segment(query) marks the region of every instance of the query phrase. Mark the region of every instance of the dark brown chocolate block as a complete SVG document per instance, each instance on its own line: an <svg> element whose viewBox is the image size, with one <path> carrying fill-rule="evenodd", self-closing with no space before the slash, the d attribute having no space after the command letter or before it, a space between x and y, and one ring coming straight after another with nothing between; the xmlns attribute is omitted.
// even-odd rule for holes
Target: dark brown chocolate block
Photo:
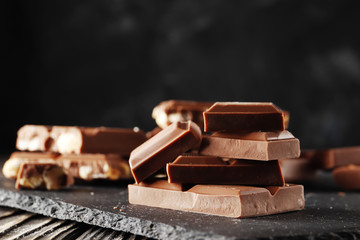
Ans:
<svg viewBox="0 0 360 240"><path fill-rule="evenodd" d="M305 203L304 199L303 186L299 185L287 185L283 187L272 186L265 188L249 186L231 185L196 185L188 190L184 191L178 190L169 190L166 186L161 189L161 183L153 187L150 185L146 186L142 186L138 184L132 184L128 186L130 203L163 208L215 215L238 218L267 215L291 211L295 211L303 209Z"/></svg>
<svg viewBox="0 0 360 240"><path fill-rule="evenodd" d="M164 128L174 122L179 121L185 121L190 120L194 122L201 128L203 128L204 121L203 120L203 112L211 106L214 102L200 102L196 101L176 100L168 100L162 102L153 108L152 116L155 120L159 127Z"/></svg>
<svg viewBox="0 0 360 240"><path fill-rule="evenodd" d="M264 186L284 186L284 181L279 164L277 160L264 162L265 161L235 160L228 164L220 158L208 156L184 155L186 156L180 156L173 162L167 164L168 181L171 183L214 184L234 184L241 185Z"/></svg>
<svg viewBox="0 0 360 240"><path fill-rule="evenodd" d="M131 152L129 161L133 176L138 184L167 164L166 163L174 161L176 157L183 153L200 144L202 136L200 128L192 121L187 121L185 122L176 122L167 127Z"/></svg>
<svg viewBox="0 0 360 240"><path fill-rule="evenodd" d="M74 153L78 154L83 153L115 153L128 156L132 150L142 143L147 139L144 132L137 128L131 129L116 128L96 127L59 126L26 125L19 129L17 141L16 145L19 150L36 151L47 151L58 152L62 154L67 154Z"/></svg>
<svg viewBox="0 0 360 240"><path fill-rule="evenodd" d="M315 152L313 156L313 161L317 164L319 168L326 169L331 169L335 167L350 165L351 164L360 165L360 146L355 146L351 147L346 147L329 149L318 151Z"/></svg>
<svg viewBox="0 0 360 240"><path fill-rule="evenodd" d="M132 177L131 171L128 162L128 160L116 154L68 154L59 156L57 159L58 164L62 166L69 174L76 178L82 179L87 181L97 179L108 179L112 180L125 179L131 179Z"/></svg>
<svg viewBox="0 0 360 240"><path fill-rule="evenodd" d="M57 190L63 187L71 185L75 182L71 175L67 174L65 170L56 163L49 161L48 163L42 162L41 163L35 162L23 162L20 166L17 177L15 186L17 189L22 188L34 189L38 189Z"/></svg>
<svg viewBox="0 0 360 240"><path fill-rule="evenodd" d="M343 166L335 168L332 173L335 183L346 190L360 190L360 166L351 164L349 165Z"/></svg>
<svg viewBox="0 0 360 240"><path fill-rule="evenodd" d="M204 112L204 132L219 131L269 131L284 130L285 128L284 112L272 103L266 103L268 102L261 103L229 102L217 102Z"/></svg>
<svg viewBox="0 0 360 240"><path fill-rule="evenodd" d="M233 158L255 160L274 160L284 158L297 158L300 154L300 144L298 139L293 137L289 132L285 131L281 132L257 132L240 134L234 133L217 132L210 136L204 136L201 145L199 152L203 155L218 156L228 158Z"/></svg>
<svg viewBox="0 0 360 240"><path fill-rule="evenodd" d="M302 182L311 180L315 178L316 176L317 169L311 159L312 158L308 158L300 156L300 158L290 159L279 159L279 161L282 173L286 183L300 183Z"/></svg>

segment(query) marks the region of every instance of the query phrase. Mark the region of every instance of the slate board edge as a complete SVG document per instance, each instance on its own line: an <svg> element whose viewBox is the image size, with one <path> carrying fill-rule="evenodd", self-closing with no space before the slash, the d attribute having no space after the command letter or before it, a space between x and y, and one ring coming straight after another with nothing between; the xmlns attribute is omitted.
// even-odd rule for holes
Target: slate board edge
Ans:
<svg viewBox="0 0 360 240"><path fill-rule="evenodd" d="M0 189L0 205L2 206L11 207L63 220L70 220L106 228L110 228L114 230L128 232L133 234L140 235L151 238L162 239L236 239L199 231L189 230L179 226L172 226L167 224L131 217L127 217L123 215L75 205L60 201L54 201L53 199L40 197L35 195L27 195L2 189Z"/></svg>

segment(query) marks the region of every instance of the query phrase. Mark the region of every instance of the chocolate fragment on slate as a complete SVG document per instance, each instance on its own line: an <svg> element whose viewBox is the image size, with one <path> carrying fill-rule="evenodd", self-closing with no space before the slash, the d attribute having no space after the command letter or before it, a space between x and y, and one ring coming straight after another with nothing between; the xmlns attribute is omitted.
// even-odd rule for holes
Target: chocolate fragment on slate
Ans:
<svg viewBox="0 0 360 240"><path fill-rule="evenodd" d="M196 185L186 191L163 189L159 187L143 186L136 184L132 184L128 186L129 196L129 202L132 204L137 204L163 208L215 215L238 218L267 215L304 209L304 199L303 186L299 185L289 185L282 187L273 186L265 188L249 186L227 185Z"/></svg>
<svg viewBox="0 0 360 240"><path fill-rule="evenodd" d="M65 170L57 164L52 161L46 163L45 162L39 163L32 162L28 163L25 162L21 164L18 173L15 186L17 189L21 188L36 189L57 190L63 187L71 185L74 183L72 176L67 174Z"/></svg>
<svg viewBox="0 0 360 240"><path fill-rule="evenodd" d="M346 190L360 190L360 166L351 164L349 165L343 166L333 169L332 173L335 183L341 187Z"/></svg>
<svg viewBox="0 0 360 240"><path fill-rule="evenodd" d="M192 148L200 143L202 137L200 128L192 121L187 121L185 122L176 122L167 127L157 134L132 151L130 157L129 161L133 176L136 182L139 183L166 165L166 163L174 161L176 157Z"/></svg>
<svg viewBox="0 0 360 240"><path fill-rule="evenodd" d="M47 151L58 152L64 154L77 153L75 154L86 153L115 153L128 156L132 150L142 143L147 139L144 132L137 128L131 129L116 128L96 127L59 126L26 125L19 129L17 141L16 145L17 149L24 151Z"/></svg>
<svg viewBox="0 0 360 240"><path fill-rule="evenodd" d="M16 179L20 167L22 163L56 163L55 159L59 156L55 153L29 152L13 152L3 166L2 171L5 177L13 179Z"/></svg>
<svg viewBox="0 0 360 240"><path fill-rule="evenodd" d="M218 156L228 158L234 158L254 160L274 160L284 158L296 158L300 156L300 144L298 138L289 138L291 134L286 131L283 136L278 132L274 133L258 132L242 134L217 132L210 136L204 136L201 145L199 152L203 155ZM263 140L265 139L277 139L275 140ZM256 139L254 140L247 140L249 139Z"/></svg>
<svg viewBox="0 0 360 240"><path fill-rule="evenodd" d="M132 177L128 161L119 155L115 154L68 154L62 155L57 159L58 164L62 166L71 175L76 178L82 179L87 181L97 179L108 179L112 180L125 179L131 179Z"/></svg>
<svg viewBox="0 0 360 240"><path fill-rule="evenodd" d="M159 127L164 128L168 126L174 122L181 121L185 121L190 120L194 122L201 128L203 128L204 121L203 118L203 112L207 109L212 106L213 102L200 102L196 101L176 100L168 100L162 102L153 108L152 116L155 120Z"/></svg>
<svg viewBox="0 0 360 240"><path fill-rule="evenodd" d="M360 146L354 146L350 147L345 147L329 149L318 151L316 151L313 155L313 161L316 162L317 166L322 169L331 169L335 167L350 165L351 164L360 165Z"/></svg>
<svg viewBox="0 0 360 240"><path fill-rule="evenodd" d="M279 164L277 160L271 161L261 161L239 160L235 160L228 164L219 157L205 156L187 155L185 156L180 156L173 162L167 164L167 169L168 181L171 183L205 184L220 184L218 185L227 184L246 185L257 186L284 186L284 181Z"/></svg>
<svg viewBox="0 0 360 240"><path fill-rule="evenodd" d="M225 131L269 131L284 130L285 128L284 112L272 103L268 103L266 102L262 103L230 102L217 102L204 112L204 132Z"/></svg>

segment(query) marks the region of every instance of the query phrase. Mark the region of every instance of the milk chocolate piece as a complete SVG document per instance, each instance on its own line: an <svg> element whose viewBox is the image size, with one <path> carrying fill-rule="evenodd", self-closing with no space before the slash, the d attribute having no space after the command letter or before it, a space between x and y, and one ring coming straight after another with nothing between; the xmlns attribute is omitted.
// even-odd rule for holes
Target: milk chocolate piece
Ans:
<svg viewBox="0 0 360 240"><path fill-rule="evenodd" d="M204 132L213 131L269 131L284 130L285 128L284 112L272 103L266 103L268 102L261 103L231 102L217 102L204 112Z"/></svg>
<svg viewBox="0 0 360 240"><path fill-rule="evenodd" d="M155 120L159 127L164 128L168 126L174 122L181 121L185 121L190 120L194 122L201 128L203 128L204 121L203 120L203 112L209 108L214 102L200 102L196 101L174 100L168 100L160 103L153 109L152 116Z"/></svg>
<svg viewBox="0 0 360 240"><path fill-rule="evenodd" d="M68 154L62 155L56 161L71 175L76 178L82 179L87 181L97 179L108 179L112 180L125 179L131 179L132 177L128 162L127 160L116 154Z"/></svg>
<svg viewBox="0 0 360 240"><path fill-rule="evenodd" d="M72 185L74 182L72 176L67 174L66 171L57 164L52 161L47 162L49 163L42 162L42 163L29 162L25 162L21 164L19 170L15 186L17 189L22 188L35 189L39 189L56 190L66 186Z"/></svg>
<svg viewBox="0 0 360 240"><path fill-rule="evenodd" d="M86 153L115 153L128 156L132 150L142 143L147 139L144 132L137 128L131 129L116 128L96 127L59 126L58 126L24 125L18 132L17 144L16 145L19 150L36 151L47 151L58 152L64 154L77 153L75 154Z"/></svg>
<svg viewBox="0 0 360 240"><path fill-rule="evenodd" d="M316 176L317 169L314 165L313 160L312 162L311 158L302 157L302 153L300 157L301 158L291 159L279 159L279 161L282 173L285 180L285 182L290 183L288 182L295 183L300 183L306 181L313 180Z"/></svg>
<svg viewBox="0 0 360 240"><path fill-rule="evenodd" d="M32 151L48 151L49 147L50 147L49 144L51 144L50 140L50 136L51 126L33 125L24 125L18 130L17 134L16 147L18 150L25 151L25 150Z"/></svg>
<svg viewBox="0 0 360 240"><path fill-rule="evenodd" d="M355 146L351 147L348 147L336 148L319 151L316 152L313 157L313 161L317 163L319 168L326 169L331 169L335 167L350 165L351 164L360 165L360 146Z"/></svg>
<svg viewBox="0 0 360 240"><path fill-rule="evenodd" d="M145 133L137 128L132 129L110 128L100 127L96 128L80 127L64 127L54 126L52 132L53 133L60 132L59 136L55 142L58 152L65 154L76 153L74 154L85 153L115 153L128 156L132 150L144 142L146 139Z"/></svg>
<svg viewBox="0 0 360 240"><path fill-rule="evenodd" d="M4 164L2 171L5 177L13 179L16 179L20 167L22 163L56 163L55 159L58 157L58 154L54 153L29 152L28 152L15 152L11 154L9 158Z"/></svg>
<svg viewBox="0 0 360 240"><path fill-rule="evenodd" d="M132 184L128 186L130 203L163 208L215 215L238 218L267 215L299 210L303 209L305 203L303 189L303 185L289 185L282 187L273 186L265 188L248 186L230 185L196 185L186 191L163 189L158 187L142 186L138 184Z"/></svg>
<svg viewBox="0 0 360 240"><path fill-rule="evenodd" d="M284 181L279 164L277 160L264 162L262 161L238 160L232 161L230 165L229 165L224 161L217 157L207 156L186 155L184 156L180 156L173 162L167 164L168 181L171 183L181 183L204 184L234 184L241 185L264 186L284 186Z"/></svg>
<svg viewBox="0 0 360 240"><path fill-rule="evenodd" d="M351 164L349 165L343 166L335 168L332 173L335 183L346 190L360 190L360 166Z"/></svg>
<svg viewBox="0 0 360 240"><path fill-rule="evenodd" d="M188 121L184 122L176 122L167 127L131 152L129 161L133 176L138 184L139 183L166 165L166 163L174 161L177 156L187 151L201 142L201 137L202 137L200 128L192 121Z"/></svg>
<svg viewBox="0 0 360 240"><path fill-rule="evenodd" d="M247 136L247 134L237 134L217 132L210 136L204 136L201 145L199 153L203 155L218 156L228 158L234 158L256 160L274 160L284 158L298 158L300 154L300 144L298 138L288 138L290 133L286 131L284 135L278 133L272 133L260 132L252 133ZM270 139L278 139L276 140L268 140ZM285 138L281 137L285 135ZM254 140L247 140L252 139Z"/></svg>

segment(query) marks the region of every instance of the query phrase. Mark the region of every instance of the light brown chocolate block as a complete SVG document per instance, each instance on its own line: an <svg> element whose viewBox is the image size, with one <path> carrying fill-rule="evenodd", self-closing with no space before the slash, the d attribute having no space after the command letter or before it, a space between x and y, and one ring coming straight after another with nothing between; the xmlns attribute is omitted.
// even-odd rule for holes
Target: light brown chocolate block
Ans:
<svg viewBox="0 0 360 240"><path fill-rule="evenodd" d="M190 120L194 122L201 128L203 128L204 121L203 120L203 112L211 106L213 102L185 101L187 100L168 100L162 102L156 106L155 106L153 110L152 115L156 122L159 127L164 128L168 126L174 122L181 121L185 121Z"/></svg>
<svg viewBox="0 0 360 240"><path fill-rule="evenodd" d="M108 179L112 180L125 179L132 179L132 176L128 162L128 160L116 154L68 154L62 155L57 159L58 164L62 166L69 174L76 178L82 179L87 181L97 179Z"/></svg>
<svg viewBox="0 0 360 240"><path fill-rule="evenodd" d="M25 151L25 150L30 151L48 151L49 148L51 143L50 140L50 132L52 127L50 126L38 125L24 125L18 130L17 134L16 147L18 150Z"/></svg>
<svg viewBox="0 0 360 240"><path fill-rule="evenodd" d="M285 121L285 115L283 111L271 102L217 102L204 112L204 132L227 131L269 131L284 130L286 126Z"/></svg>
<svg viewBox="0 0 360 240"><path fill-rule="evenodd" d="M56 163L56 159L59 155L55 153L29 152L13 152L3 166L2 171L5 177L13 179L16 179L20 167L22 163Z"/></svg>
<svg viewBox="0 0 360 240"><path fill-rule="evenodd" d="M167 127L131 152L129 161L132 173L135 180L138 183L144 180L166 165L166 163L174 161L176 157L183 153L200 144L202 135L200 128L192 121L188 121L184 122L176 122Z"/></svg>
<svg viewBox="0 0 360 240"><path fill-rule="evenodd" d="M298 139L293 137L289 132L286 131L282 132L271 133L267 132L258 132L243 134L224 133L218 132L210 136L204 136L201 145L199 153L203 155L218 156L226 158L234 158L254 160L274 160L284 158L298 158L300 155L300 144Z"/></svg>
<svg viewBox="0 0 360 240"><path fill-rule="evenodd" d="M21 164L19 170L17 177L15 186L17 189L21 188L36 189L57 190L63 187L69 186L74 183L72 176L67 174L65 170L57 164L51 161L47 163L44 162L40 163L33 162L25 163L27 162Z"/></svg>
<svg viewBox="0 0 360 240"><path fill-rule="evenodd" d="M329 149L324 150L320 151L316 151L313 156L313 160L317 163L318 167L324 169L331 169L335 167L350 165L351 164L360 165L360 146L354 146L352 147L345 147Z"/></svg>
<svg viewBox="0 0 360 240"><path fill-rule="evenodd" d="M346 190L360 190L360 166L350 164L352 165L348 165L335 168L332 173L335 183Z"/></svg>
<svg viewBox="0 0 360 240"><path fill-rule="evenodd" d="M218 157L194 155L185 155L183 156L179 156L173 163L168 163L166 168L169 182L174 183L201 184L231 184L257 186L284 186L284 181L279 164L278 160L269 161L234 160L229 164Z"/></svg>
<svg viewBox="0 0 360 240"><path fill-rule="evenodd" d="M196 185L187 191L171 190L164 188L147 186L143 186L136 184L132 184L128 186L129 194L129 203L135 204L193 212L214 215L237 218L267 215L299 210L303 209L305 203L303 189L303 185L290 185L282 187L269 187L265 188L257 187L233 185Z"/></svg>

